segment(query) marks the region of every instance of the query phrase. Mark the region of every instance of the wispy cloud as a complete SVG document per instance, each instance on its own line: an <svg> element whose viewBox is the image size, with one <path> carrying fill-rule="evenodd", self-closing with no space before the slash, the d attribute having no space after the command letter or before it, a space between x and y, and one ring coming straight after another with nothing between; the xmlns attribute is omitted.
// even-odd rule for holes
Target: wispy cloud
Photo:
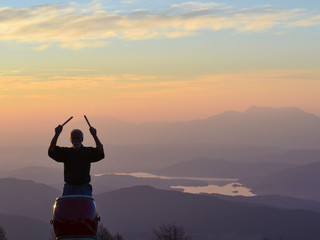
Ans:
<svg viewBox="0 0 320 240"><path fill-rule="evenodd" d="M153 75L100 75L90 74L71 76L67 73L53 76L49 74L45 75L40 74L35 76L21 75L17 75L17 72L13 71L9 74L0 76L0 90L8 92L23 91L27 94L34 91L39 92L43 91L44 94L55 92L57 93L61 90L66 91L71 90L75 92L79 91L84 92L92 90L98 91L103 90L119 92L138 92L145 93L150 91L155 92L170 89L174 91L178 89L182 90L187 89L199 89L206 90L211 88L218 89L238 89L250 87L261 88L265 86L291 85L294 84L303 85L309 83L320 85L320 71L293 70L287 71L266 71L253 73L233 74L223 74L201 75L189 78L165 75L161 76Z"/></svg>
<svg viewBox="0 0 320 240"><path fill-rule="evenodd" d="M0 68L0 76L7 75L16 74L22 71L23 70L17 69L19 70L1 70Z"/></svg>
<svg viewBox="0 0 320 240"><path fill-rule="evenodd" d="M5 72L2 75L0 70L0 90L7 92L23 91L27 94L34 91L43 91L44 94L50 91L58 92L59 90L86 91L91 90L108 89L120 91L122 90L129 89L133 90L145 88L145 86L151 86L155 87L161 85L165 82L171 82L171 76L136 75L126 75L128 74L120 75L83 75L71 76L67 74L56 75L52 76L51 74L39 74L34 76L28 75L16 75L17 71Z"/></svg>
<svg viewBox="0 0 320 240"><path fill-rule="evenodd" d="M311 16L307 18L296 21L290 23L289 26L294 27L301 26L299 27L304 26L309 26L320 25L320 13L319 15L313 16Z"/></svg>
<svg viewBox="0 0 320 240"><path fill-rule="evenodd" d="M6 7L0 9L0 41L13 41L35 43L40 45L35 50L43 50L55 43L63 48L76 49L105 46L114 38L129 40L139 40L157 38L176 38L196 34L199 30L206 29L216 31L226 29L233 29L238 32L251 31L257 32L277 28L277 32L289 27L300 27L320 25L320 16L301 9L276 9L269 6L265 6L248 9L242 9L215 3L187 2L177 5L168 6L168 8L159 10L137 9L130 12L122 11L107 12L99 2L94 1L89 5L83 6L72 3L64 6L50 5L19 9Z"/></svg>

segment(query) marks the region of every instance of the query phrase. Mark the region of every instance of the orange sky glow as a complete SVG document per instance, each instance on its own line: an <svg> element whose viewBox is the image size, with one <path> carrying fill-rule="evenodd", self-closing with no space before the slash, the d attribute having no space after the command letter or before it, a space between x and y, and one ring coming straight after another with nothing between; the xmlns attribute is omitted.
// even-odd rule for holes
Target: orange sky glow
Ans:
<svg viewBox="0 0 320 240"><path fill-rule="evenodd" d="M138 2L118 3L111 6L102 1L68 2L58 5L50 1L45 5L31 6L24 2L13 1L7 6L0 7L0 12L4 17L0 24L1 33L0 40L0 101L2 125L0 131L7 132L26 129L48 128L59 124L71 115L76 116L109 116L136 123L155 121L182 121L208 117L229 110L244 111L251 106L269 106L273 107L294 106L320 116L319 98L320 80L319 13L311 6L297 6L298 2L292 2L292 6L275 2L268 4L252 6L247 2L239 3L235 1L217 3L207 2L183 2L171 3L166 1L154 3L158 7L143 10Z"/></svg>

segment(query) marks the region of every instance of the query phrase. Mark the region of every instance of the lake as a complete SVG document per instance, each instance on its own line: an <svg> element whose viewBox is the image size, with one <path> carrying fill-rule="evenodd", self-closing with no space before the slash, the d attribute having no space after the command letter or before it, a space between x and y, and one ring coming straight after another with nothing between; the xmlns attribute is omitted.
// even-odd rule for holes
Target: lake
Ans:
<svg viewBox="0 0 320 240"><path fill-rule="evenodd" d="M208 178L188 177L184 177L164 176L152 174L144 172L135 172L131 173L111 173L115 175L126 176L132 176L138 178L151 178L171 180L176 179L180 179L197 180L208 183L208 186L171 186L172 189L179 189L187 193L192 193L196 194L205 193L211 194L213 193L231 196L254 196L256 195L250 191L252 190L244 186L238 182L238 179L224 178ZM101 174L93 174L96 176L101 176L105 174L105 173Z"/></svg>

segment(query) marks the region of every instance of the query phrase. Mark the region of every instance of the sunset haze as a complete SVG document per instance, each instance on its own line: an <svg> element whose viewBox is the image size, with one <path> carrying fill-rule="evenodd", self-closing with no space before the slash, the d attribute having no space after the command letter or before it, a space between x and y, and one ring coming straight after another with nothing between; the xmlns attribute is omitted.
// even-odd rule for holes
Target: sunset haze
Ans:
<svg viewBox="0 0 320 240"><path fill-rule="evenodd" d="M130 122L181 121L205 118L229 110L244 111L251 106L264 106L279 107L294 106L320 116L319 100L320 78L319 64L320 60L320 7L316 1L180 1L147 1L141 0L115 1L62 1L1 1L0 16L0 97L2 125L0 129L6 133L17 130L55 127L69 117L82 118L83 114L90 116L110 116Z"/></svg>

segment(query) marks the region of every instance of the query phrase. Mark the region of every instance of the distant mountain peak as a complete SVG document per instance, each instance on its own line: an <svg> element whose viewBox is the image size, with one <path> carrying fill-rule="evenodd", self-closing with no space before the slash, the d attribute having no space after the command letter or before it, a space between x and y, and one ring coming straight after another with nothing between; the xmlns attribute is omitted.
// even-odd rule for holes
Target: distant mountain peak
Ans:
<svg viewBox="0 0 320 240"><path fill-rule="evenodd" d="M255 106L251 106L243 113L248 114L254 114L267 113L267 114L274 113L286 113L303 114L307 114L306 112L299 108L295 107L281 107L277 108L273 107L267 107Z"/></svg>
<svg viewBox="0 0 320 240"><path fill-rule="evenodd" d="M235 111L226 111L219 114L215 115L214 115L210 117L209 118L209 119L213 118L222 117L227 117L225 116L230 117L236 117L242 114L241 112Z"/></svg>

